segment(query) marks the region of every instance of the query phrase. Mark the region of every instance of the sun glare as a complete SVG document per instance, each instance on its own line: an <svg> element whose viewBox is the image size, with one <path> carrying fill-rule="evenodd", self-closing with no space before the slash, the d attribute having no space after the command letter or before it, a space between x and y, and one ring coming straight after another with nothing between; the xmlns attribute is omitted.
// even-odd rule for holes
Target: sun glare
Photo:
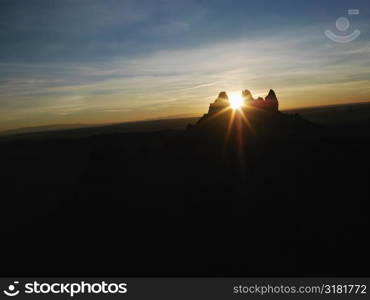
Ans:
<svg viewBox="0 0 370 300"><path fill-rule="evenodd" d="M241 94L237 92L234 92L229 95L229 99L231 108L235 110L235 109L239 109L242 105L243 103L243 99Z"/></svg>

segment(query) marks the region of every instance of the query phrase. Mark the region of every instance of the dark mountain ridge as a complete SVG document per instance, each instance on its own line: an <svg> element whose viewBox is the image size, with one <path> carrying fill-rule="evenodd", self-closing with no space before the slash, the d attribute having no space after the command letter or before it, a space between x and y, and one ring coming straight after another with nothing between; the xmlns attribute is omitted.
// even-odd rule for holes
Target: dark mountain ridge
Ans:
<svg viewBox="0 0 370 300"><path fill-rule="evenodd" d="M80 276L84 275L117 276L295 276L336 276L367 275L369 247L364 238L370 221L367 217L369 193L368 187L370 162L369 156L370 142L368 135L358 135L358 131L350 127L339 132L335 129L307 121L298 116L254 106L233 110L226 105L184 130L170 130L100 134L78 139L55 139L12 141L2 143L1 154L3 193L1 204L1 229L5 240L9 241L2 251L7 260L1 268L8 274L35 275L35 270L39 270L37 275Z"/></svg>

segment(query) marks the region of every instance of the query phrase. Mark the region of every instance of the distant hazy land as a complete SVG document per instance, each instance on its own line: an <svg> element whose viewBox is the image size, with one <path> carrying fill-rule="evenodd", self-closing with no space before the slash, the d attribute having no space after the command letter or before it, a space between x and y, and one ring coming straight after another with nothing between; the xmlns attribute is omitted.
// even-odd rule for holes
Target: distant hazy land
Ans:
<svg viewBox="0 0 370 300"><path fill-rule="evenodd" d="M140 121L98 125L94 124L56 124L44 126L28 127L0 132L0 139L27 138L45 138L51 136L55 138L76 138L89 136L99 134L104 134L126 132L145 132L163 130L182 130L189 124L193 124L198 120L200 116L196 117L183 117L179 115L161 119ZM355 103L338 105L314 107L284 110L282 112L293 114L298 113L305 119L319 124L334 125L348 124L350 123L354 125L358 122L362 122L370 119L370 102L364 103Z"/></svg>

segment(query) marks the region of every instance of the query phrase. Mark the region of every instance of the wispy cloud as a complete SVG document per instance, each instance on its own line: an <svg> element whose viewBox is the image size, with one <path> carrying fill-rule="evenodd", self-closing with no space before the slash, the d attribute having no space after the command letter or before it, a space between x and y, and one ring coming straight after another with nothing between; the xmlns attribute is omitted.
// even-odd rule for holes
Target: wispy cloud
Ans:
<svg viewBox="0 0 370 300"><path fill-rule="evenodd" d="M179 49L166 49L133 56L117 55L101 60L76 63L2 63L0 77L0 126L9 126L9 121L23 123L40 120L47 115L48 120L62 116L67 120L90 119L94 121L121 120L160 116L179 113L204 112L208 104L220 90L233 91L248 88L259 95L266 93L269 88L274 88L280 97L283 108L362 100L370 95L369 88L370 42L362 39L345 45L335 44L326 39L323 33L325 25L295 28L273 35L246 36ZM184 22L167 28L176 32L187 31L190 27ZM363 33L368 32L364 26Z"/></svg>

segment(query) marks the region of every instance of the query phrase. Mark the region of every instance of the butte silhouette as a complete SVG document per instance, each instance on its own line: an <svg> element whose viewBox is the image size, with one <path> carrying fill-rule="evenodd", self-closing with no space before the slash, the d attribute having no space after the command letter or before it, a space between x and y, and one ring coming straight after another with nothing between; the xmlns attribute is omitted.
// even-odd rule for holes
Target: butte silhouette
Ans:
<svg viewBox="0 0 370 300"><path fill-rule="evenodd" d="M188 126L189 131L200 132L227 140L238 135L239 143L242 138L248 137L249 142L255 139L261 140L265 137L279 137L294 134L305 129L311 128L314 125L303 119L297 114L287 114L279 111L279 102L275 92L271 89L265 98L259 97L256 100L248 89L241 92L241 101L237 107L233 106L226 92L220 92L215 101L209 105L208 113L203 115L194 126Z"/></svg>
<svg viewBox="0 0 370 300"><path fill-rule="evenodd" d="M261 97L254 99L250 91L245 89L241 94L243 101L240 105L240 109L255 108L261 110L267 111L278 112L279 103L277 98L275 92L271 89L265 99ZM221 112L231 107L231 104L227 95L226 92L220 92L217 98L214 102L210 104L208 114L205 114L203 118L206 119L210 116Z"/></svg>

